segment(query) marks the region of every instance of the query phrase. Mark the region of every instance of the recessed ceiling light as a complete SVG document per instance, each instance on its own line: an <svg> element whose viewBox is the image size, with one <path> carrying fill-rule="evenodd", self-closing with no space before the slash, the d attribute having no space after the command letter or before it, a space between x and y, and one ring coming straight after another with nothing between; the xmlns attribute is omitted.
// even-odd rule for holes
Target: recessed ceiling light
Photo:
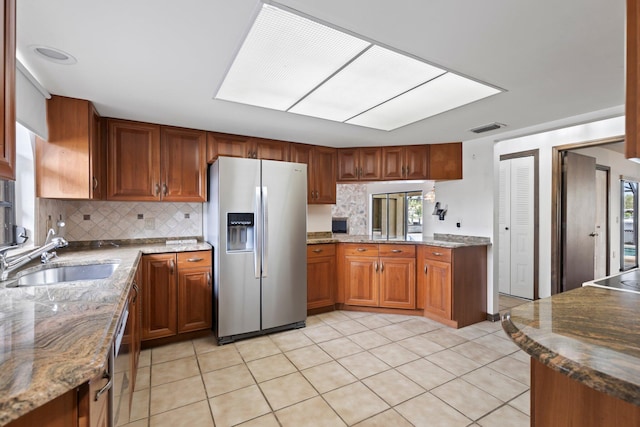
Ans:
<svg viewBox="0 0 640 427"><path fill-rule="evenodd" d="M42 57L50 61L61 64L71 65L76 63L77 61L73 56L59 49L54 48L50 47L37 45L38 46L32 46L31 49Z"/></svg>
<svg viewBox="0 0 640 427"><path fill-rule="evenodd" d="M389 131L501 92L501 89L467 78L403 53L396 51L272 5L264 4L214 98Z"/></svg>

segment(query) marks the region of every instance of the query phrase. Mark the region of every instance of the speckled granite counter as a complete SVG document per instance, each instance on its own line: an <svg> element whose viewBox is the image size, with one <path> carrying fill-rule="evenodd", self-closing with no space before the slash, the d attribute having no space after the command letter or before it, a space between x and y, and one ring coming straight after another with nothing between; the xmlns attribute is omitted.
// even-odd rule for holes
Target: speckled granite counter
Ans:
<svg viewBox="0 0 640 427"><path fill-rule="evenodd" d="M141 254L208 250L212 247L205 243L176 246L177 245L152 244L123 246L119 247L105 246L95 249L72 249L66 248L58 250L59 257L47 266L102 262L119 260L120 265L109 279L69 283L50 286L11 288L5 286L9 281L0 284L0 427L93 378L103 370L113 338L116 325L122 312ZM17 273L16 277L43 267L38 263Z"/></svg>
<svg viewBox="0 0 640 427"><path fill-rule="evenodd" d="M490 239L485 237L468 236L444 234L436 234L432 237L424 237L419 240L415 240L393 239L389 240L385 239L376 239L369 235L359 235L333 234L333 236L308 238L306 243L311 244L336 243L369 243L392 244L401 244L428 245L449 248L453 248L471 246L480 246L491 245Z"/></svg>
<svg viewBox="0 0 640 427"><path fill-rule="evenodd" d="M584 287L516 307L503 316L502 327L519 347L544 365L594 389L630 403L640 406L640 295L593 287Z"/></svg>

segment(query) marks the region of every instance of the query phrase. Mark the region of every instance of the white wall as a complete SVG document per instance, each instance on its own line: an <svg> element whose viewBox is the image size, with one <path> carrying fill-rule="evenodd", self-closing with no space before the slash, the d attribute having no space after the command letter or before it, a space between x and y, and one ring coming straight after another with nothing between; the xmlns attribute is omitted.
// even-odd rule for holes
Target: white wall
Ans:
<svg viewBox="0 0 640 427"><path fill-rule="evenodd" d="M307 232L331 232L332 227L331 220L331 209L332 205L308 205L307 210Z"/></svg>
<svg viewBox="0 0 640 427"><path fill-rule="evenodd" d="M34 149L35 137L24 127L20 124L16 122L16 180L15 184L16 212L16 224L26 228L29 236L29 240L25 246L33 246L34 240L36 230L35 211L35 176Z"/></svg>

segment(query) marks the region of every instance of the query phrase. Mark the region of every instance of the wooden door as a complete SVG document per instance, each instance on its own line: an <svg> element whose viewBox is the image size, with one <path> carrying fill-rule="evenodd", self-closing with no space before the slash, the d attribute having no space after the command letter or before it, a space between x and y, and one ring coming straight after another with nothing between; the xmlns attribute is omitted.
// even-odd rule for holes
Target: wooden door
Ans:
<svg viewBox="0 0 640 427"><path fill-rule="evenodd" d="M177 307L176 270L176 254L156 254L142 256L142 308L143 312L142 321L142 340L172 336L177 333Z"/></svg>
<svg viewBox="0 0 640 427"><path fill-rule="evenodd" d="M404 179L405 175L404 158L404 148L401 146L397 146L393 147L383 147L382 150L383 167L382 178L386 180L399 180Z"/></svg>
<svg viewBox="0 0 640 427"><path fill-rule="evenodd" d="M595 208L596 204L595 191L595 158L566 151L563 156L562 239L562 275L561 288L562 292L581 287L583 283L594 279L594 266Z"/></svg>
<svg viewBox="0 0 640 427"><path fill-rule="evenodd" d="M165 201L201 202L206 201L207 166L206 161L206 132L193 130L168 127L161 127L161 165L162 185L161 198Z"/></svg>
<svg viewBox="0 0 640 427"><path fill-rule="evenodd" d="M382 257L379 259L380 265L380 307L398 308L405 309L416 309L416 263L415 258Z"/></svg>
<svg viewBox="0 0 640 427"><path fill-rule="evenodd" d="M372 306L379 306L378 266L378 258L369 257L347 256L345 260L346 293L345 304L351 305Z"/></svg>
<svg viewBox="0 0 640 427"><path fill-rule="evenodd" d="M239 157L243 158L250 157L250 137L212 132L207 132L207 163L213 163L219 156L232 157Z"/></svg>
<svg viewBox="0 0 640 427"><path fill-rule="evenodd" d="M206 329L210 329L212 325L212 280L210 267L198 267L196 268L180 269L178 276L178 333L182 333L187 332Z"/></svg>
<svg viewBox="0 0 640 427"><path fill-rule="evenodd" d="M273 140L258 138L254 138L253 141L254 146L255 158L267 160L284 161L289 161L290 143L283 141Z"/></svg>
<svg viewBox="0 0 640 427"><path fill-rule="evenodd" d="M6 427L91 427L88 425L89 415L89 402L88 398L89 394L89 387L86 383L79 388L85 390L86 400L86 410L79 412L78 397L78 393L75 388L56 398L38 407L19 418L7 424ZM88 422L86 423L79 426L82 422ZM108 381L105 379L103 385Z"/></svg>
<svg viewBox="0 0 640 427"><path fill-rule="evenodd" d="M337 149L337 159L338 175L337 180L346 182L353 181L357 181L359 178L359 149L354 148Z"/></svg>
<svg viewBox="0 0 640 427"><path fill-rule="evenodd" d="M429 178L429 145L417 145L413 146L404 146L404 168L405 166L404 175L405 179L419 179L421 180Z"/></svg>
<svg viewBox="0 0 640 427"><path fill-rule="evenodd" d="M445 319L452 319L452 284L451 263L428 259L425 262L426 271L425 310Z"/></svg>
<svg viewBox="0 0 640 427"><path fill-rule="evenodd" d="M438 180L462 179L462 143L448 143L446 144L431 144L429 147L429 179Z"/></svg>
<svg viewBox="0 0 640 427"><path fill-rule="evenodd" d="M161 185L160 168L160 127L155 125L117 120L108 120L108 127L107 166L108 166L107 193L107 200L138 201L153 201L160 200Z"/></svg>
<svg viewBox="0 0 640 427"><path fill-rule="evenodd" d="M335 244L324 244L322 245L311 245L307 247L307 310L311 309L330 306L334 306L334 287L336 279L336 269Z"/></svg>
<svg viewBox="0 0 640 427"><path fill-rule="evenodd" d="M315 192L313 200L314 204L336 204L336 149L327 147L322 147L318 146L313 148L311 155L311 169L312 179L313 188Z"/></svg>
<svg viewBox="0 0 640 427"><path fill-rule="evenodd" d="M360 172L359 179L365 181L373 181L382 179L382 149L378 147L367 147L365 148L360 148Z"/></svg>
<svg viewBox="0 0 640 427"><path fill-rule="evenodd" d="M15 91L16 47L16 0L5 0L0 21L2 27L0 30L3 35L3 58L4 62L3 67L0 67L0 80L2 83L0 86L0 96L2 100L3 107L3 111L0 123L0 178L10 180L15 180L15 169L16 153L15 146L16 142L15 127L16 120Z"/></svg>
<svg viewBox="0 0 640 427"><path fill-rule="evenodd" d="M106 186L106 160L104 152L104 142L102 138L102 127L103 123L100 118L93 104L89 103L89 148L90 160L89 158L90 193L89 197L94 200L100 200L104 198Z"/></svg>

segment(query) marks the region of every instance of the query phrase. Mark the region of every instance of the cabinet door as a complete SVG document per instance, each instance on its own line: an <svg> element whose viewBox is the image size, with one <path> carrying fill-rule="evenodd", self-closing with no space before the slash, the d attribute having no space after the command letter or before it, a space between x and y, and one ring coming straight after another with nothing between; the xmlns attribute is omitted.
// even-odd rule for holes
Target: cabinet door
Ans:
<svg viewBox="0 0 640 427"><path fill-rule="evenodd" d="M289 161L290 143L283 141L263 139L261 138L253 138L255 158L267 160L284 161Z"/></svg>
<svg viewBox="0 0 640 427"><path fill-rule="evenodd" d="M307 247L307 309L311 309L330 306L334 306L334 285L336 281L336 269L335 244L328 244L326 245L312 245Z"/></svg>
<svg viewBox="0 0 640 427"><path fill-rule="evenodd" d="M383 307L409 309L415 309L415 292L416 286L415 275L415 258L386 258L380 258L380 306Z"/></svg>
<svg viewBox="0 0 640 427"><path fill-rule="evenodd" d="M131 390L130 401L132 398L135 390L136 376L138 367L141 348L141 313L142 311L140 307L142 303L141 289L142 275L142 268L139 266L136 272L133 284L133 294L129 311L129 316L132 318L131 323L131 350L132 354L131 359L131 369L130 367L132 385Z"/></svg>
<svg viewBox="0 0 640 427"><path fill-rule="evenodd" d="M3 16L0 22L2 26L3 42L3 52L4 66L0 68L1 76L0 94L3 105L3 119L0 123L0 178L10 180L15 180L15 164L16 158L15 151L15 124L16 120L15 95L16 41L16 0L4 0Z"/></svg>
<svg viewBox="0 0 640 427"><path fill-rule="evenodd" d="M429 145L418 145L414 146L404 146L404 159L403 163L404 167L404 175L405 179L428 179L429 177L428 171L429 165Z"/></svg>
<svg viewBox="0 0 640 427"><path fill-rule="evenodd" d="M142 340L171 336L177 334L177 300L176 277L176 254L155 254L143 256L142 261L143 272L142 285L142 308L143 312L142 321Z"/></svg>
<svg viewBox="0 0 640 427"><path fill-rule="evenodd" d="M178 275L178 333L187 332L211 328L212 324L212 280L210 267L197 267L199 268L180 269Z"/></svg>
<svg viewBox="0 0 640 427"><path fill-rule="evenodd" d="M386 180L397 180L404 179L405 173L404 160L404 148L400 146L396 147L382 147L383 169L382 177Z"/></svg>
<svg viewBox="0 0 640 427"><path fill-rule="evenodd" d="M212 132L207 132L207 163L213 163L219 156L232 157L239 157L243 158L250 157L249 155L251 142L249 137L244 136L218 133Z"/></svg>
<svg viewBox="0 0 640 427"><path fill-rule="evenodd" d="M382 179L382 150L378 147L368 147L366 148L360 148L360 174L359 179L365 181L373 181Z"/></svg>
<svg viewBox="0 0 640 427"><path fill-rule="evenodd" d="M374 306L378 306L379 301L378 290L378 259L370 257L361 257L347 256L345 260L346 294L345 303L349 305Z"/></svg>
<svg viewBox="0 0 640 427"><path fill-rule="evenodd" d="M311 164L309 173L312 174L312 184L311 188L315 191L312 203L317 204L336 204L336 149L318 146L314 148L311 154Z"/></svg>
<svg viewBox="0 0 640 427"><path fill-rule="evenodd" d="M358 149L352 148L346 149L338 149L337 152L338 174L337 180L346 182L351 181L357 181L359 177L359 153Z"/></svg>
<svg viewBox="0 0 640 427"><path fill-rule="evenodd" d="M445 319L452 319L452 283L451 264L448 262L437 261L427 259L425 262L426 271L425 304L425 310L437 315Z"/></svg>
<svg viewBox="0 0 640 427"><path fill-rule="evenodd" d="M79 403L78 393L75 388L56 398L38 407L19 418L7 424L6 427L78 427L88 427L89 412L89 403L88 398L89 388L88 384L84 384L80 388L87 397L83 411L79 411ZM83 402L80 402L81 407Z"/></svg>
<svg viewBox="0 0 640 427"><path fill-rule="evenodd" d="M90 193L89 197L94 200L99 200L104 198L106 185L106 160L104 150L104 142L102 138L102 129L103 123L93 105L89 102L89 146L90 162L89 160Z"/></svg>
<svg viewBox="0 0 640 427"><path fill-rule="evenodd" d="M306 164L307 166L307 203L312 204L313 202L314 190L313 186L314 182L312 174L313 172L311 164L311 158L312 146L305 144L297 144L293 143L290 148L290 158L292 162Z"/></svg>
<svg viewBox="0 0 640 427"><path fill-rule="evenodd" d="M462 143L448 143L446 144L431 144L429 150L429 179L439 180L462 179Z"/></svg>
<svg viewBox="0 0 640 427"><path fill-rule="evenodd" d="M107 200L138 201L151 201L160 200L160 126L142 123L113 120L109 120L108 127L107 163L108 167L107 194Z"/></svg>
<svg viewBox="0 0 640 427"><path fill-rule="evenodd" d="M187 129L182 129L166 127L161 127L161 148L162 200L167 201L200 202L206 201L206 183L207 179L206 152L206 132Z"/></svg>

